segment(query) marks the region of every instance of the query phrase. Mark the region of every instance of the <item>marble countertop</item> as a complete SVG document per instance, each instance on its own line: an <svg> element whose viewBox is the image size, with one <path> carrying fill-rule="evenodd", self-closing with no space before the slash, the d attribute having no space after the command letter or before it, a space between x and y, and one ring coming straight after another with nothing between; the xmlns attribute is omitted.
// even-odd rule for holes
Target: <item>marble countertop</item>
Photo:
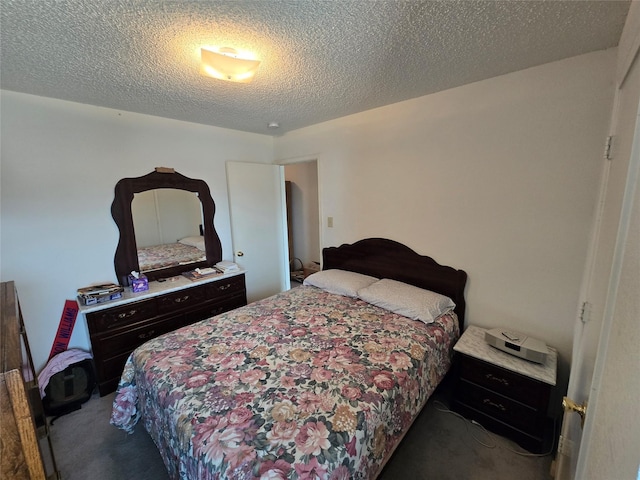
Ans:
<svg viewBox="0 0 640 480"><path fill-rule="evenodd" d="M244 274L246 270L241 270L228 273L217 274L212 276L196 280L190 280L181 275L168 278L163 282L153 281L149 282L149 289L145 291L134 293L130 287L125 287L122 298L88 306L79 305L79 312L83 314L89 313L126 304L137 301L158 296L198 285L217 281L239 275Z"/></svg>
<svg viewBox="0 0 640 480"><path fill-rule="evenodd" d="M556 385L557 365L557 350L547 345L548 353L545 364L540 364L528 361L497 349L491 346L484 340L485 330L479 327L471 325L466 330L454 347L454 351L464 354L469 356L546 383L552 385Z"/></svg>

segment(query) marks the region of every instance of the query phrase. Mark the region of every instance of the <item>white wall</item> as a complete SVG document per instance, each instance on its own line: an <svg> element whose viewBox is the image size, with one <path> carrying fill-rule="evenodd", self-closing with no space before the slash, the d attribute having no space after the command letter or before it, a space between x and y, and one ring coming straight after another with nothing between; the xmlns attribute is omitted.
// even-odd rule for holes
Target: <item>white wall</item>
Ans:
<svg viewBox="0 0 640 480"><path fill-rule="evenodd" d="M65 299L73 299L78 288L97 281L116 281L112 259L118 242L118 232L110 213L115 185L119 179L147 174L157 166L173 167L185 176L204 179L210 187L216 206L215 226L221 238L224 258L232 258L225 166L227 160L271 162L273 141L271 137L245 133L10 92L1 91L1 132L1 253L0 279L16 282L36 367L41 368L46 361L57 329ZM79 317L70 343L72 347L90 348L84 319Z"/></svg>
<svg viewBox="0 0 640 480"><path fill-rule="evenodd" d="M541 338L560 351L560 389L565 389L571 352L573 327L601 168L603 148L612 106L615 49L571 58L309 127L285 135L275 140L275 158L316 157L320 165L320 197L324 246L329 246L373 236L387 237L404 243L420 253L433 256L437 261L466 270L469 276L467 291L467 323L488 327L504 325ZM334 228L326 228L326 216L334 217Z"/></svg>

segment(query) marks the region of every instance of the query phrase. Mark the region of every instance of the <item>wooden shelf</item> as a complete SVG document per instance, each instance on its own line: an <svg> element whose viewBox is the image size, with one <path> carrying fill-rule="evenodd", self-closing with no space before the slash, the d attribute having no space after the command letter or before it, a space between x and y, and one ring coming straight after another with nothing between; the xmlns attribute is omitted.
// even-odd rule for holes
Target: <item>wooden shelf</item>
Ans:
<svg viewBox="0 0 640 480"><path fill-rule="evenodd" d="M38 388L37 379L15 287L14 282L2 282L0 286L0 411L0 478L42 480L59 479L60 475L54 457L50 434Z"/></svg>

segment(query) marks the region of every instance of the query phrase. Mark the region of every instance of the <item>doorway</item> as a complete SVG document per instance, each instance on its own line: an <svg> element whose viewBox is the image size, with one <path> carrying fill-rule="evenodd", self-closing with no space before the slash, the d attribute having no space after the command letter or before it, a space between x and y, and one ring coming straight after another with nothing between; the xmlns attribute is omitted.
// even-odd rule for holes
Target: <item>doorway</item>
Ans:
<svg viewBox="0 0 640 480"><path fill-rule="evenodd" d="M285 187L287 198L287 224L289 244L289 261L292 287L300 284L305 276L320 268L321 257L318 182L318 169L317 160L310 160L284 165Z"/></svg>

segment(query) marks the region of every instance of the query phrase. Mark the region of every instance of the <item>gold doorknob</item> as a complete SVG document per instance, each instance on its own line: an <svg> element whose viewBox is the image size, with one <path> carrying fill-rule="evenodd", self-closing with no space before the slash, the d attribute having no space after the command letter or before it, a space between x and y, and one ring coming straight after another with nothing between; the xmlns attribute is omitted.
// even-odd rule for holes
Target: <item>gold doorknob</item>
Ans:
<svg viewBox="0 0 640 480"><path fill-rule="evenodd" d="M587 405L587 401L582 404L578 404L574 401L565 396L562 401L562 404L565 411L572 411L576 412L580 415L581 419L581 426L583 429L585 420Z"/></svg>
<svg viewBox="0 0 640 480"><path fill-rule="evenodd" d="M238 251L236 255L239 257L241 257L245 254L241 251Z"/></svg>

